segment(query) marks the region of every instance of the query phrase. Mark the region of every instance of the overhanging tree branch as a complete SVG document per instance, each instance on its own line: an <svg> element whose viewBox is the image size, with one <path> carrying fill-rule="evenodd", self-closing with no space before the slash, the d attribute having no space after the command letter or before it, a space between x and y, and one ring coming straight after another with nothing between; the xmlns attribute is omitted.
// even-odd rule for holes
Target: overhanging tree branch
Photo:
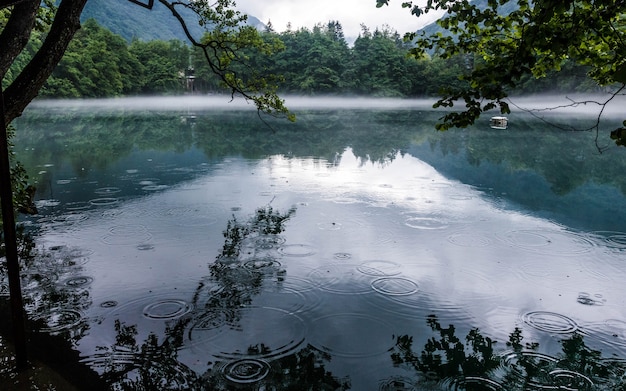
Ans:
<svg viewBox="0 0 626 391"><path fill-rule="evenodd" d="M511 91L522 84L526 76L541 78L553 71L559 71L567 61L590 68L588 75L600 86L610 86L622 91L618 86L626 84L626 0L542 0L538 1L520 0L489 0L480 2L445 0L430 0L424 5L413 5L414 1L404 1L401 6L409 9L416 17L434 10L442 10L447 12L437 23L443 31L428 35L424 33L409 33L404 37L416 45L412 52L418 58L426 52L434 53L444 59L459 55L473 55L477 60L474 67L460 77L466 84L452 89L444 90L435 107L453 107L456 102L464 103L464 109L445 114L437 125L440 130L471 125L486 111L499 106L501 113L506 114L510 111L505 100ZM611 133L611 137L619 145L626 145L626 120L623 127ZM377 0L377 7L388 5L391 0ZM604 113L603 109L619 92L602 105L600 116ZM606 148L597 144L600 151ZM593 129L597 129L599 119ZM619 135L623 130L624 138Z"/></svg>

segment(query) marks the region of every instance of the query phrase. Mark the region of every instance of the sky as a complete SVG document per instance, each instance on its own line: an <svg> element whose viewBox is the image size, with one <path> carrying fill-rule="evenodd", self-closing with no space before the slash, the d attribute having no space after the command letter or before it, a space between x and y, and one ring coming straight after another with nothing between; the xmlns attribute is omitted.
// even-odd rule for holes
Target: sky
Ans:
<svg viewBox="0 0 626 391"><path fill-rule="evenodd" d="M257 18L264 23L271 21L274 30L280 32L285 30L288 23L291 23L292 31L304 27L311 29L317 23L325 23L331 20L338 20L342 26L347 40L352 41L356 38L361 30L360 24L364 24L371 30L387 25L396 30L402 35L406 32L418 30L438 17L433 12L419 19L412 15L409 10L401 8L402 0L390 0L390 5L380 8L376 8L376 0L317 0L313 1L301 0L236 0L237 8L241 11Z"/></svg>

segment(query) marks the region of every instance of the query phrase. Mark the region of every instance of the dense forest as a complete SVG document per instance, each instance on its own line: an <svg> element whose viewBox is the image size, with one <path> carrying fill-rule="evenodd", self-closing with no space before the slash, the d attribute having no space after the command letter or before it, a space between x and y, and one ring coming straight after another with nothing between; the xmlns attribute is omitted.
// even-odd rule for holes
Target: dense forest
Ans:
<svg viewBox="0 0 626 391"><path fill-rule="evenodd" d="M444 60L435 55L416 58L408 55L410 47L397 32L389 28L371 30L365 26L352 46L347 43L340 22L333 21L307 28L276 33L270 23L262 34L266 41L279 40L284 44L284 49L271 57L258 53L247 53L252 71L281 75L284 79L281 84L281 93L310 95L324 94L364 95L382 97L419 97L436 95L442 86L453 86L460 81L458 76L476 60L467 55ZM59 98L104 97L128 95L199 93L216 93L222 91L220 81L211 71L201 55L183 41L176 40L128 41L98 24L94 19L88 19L77 33L63 59L41 91L40 96ZM586 76L586 69L580 66L568 65L559 72L539 80L529 79L514 93L559 92L593 92L598 86ZM36 37L30 42L32 54L40 43ZM25 58L13 65L17 67L26 62ZM5 78L7 82L11 80L10 71Z"/></svg>

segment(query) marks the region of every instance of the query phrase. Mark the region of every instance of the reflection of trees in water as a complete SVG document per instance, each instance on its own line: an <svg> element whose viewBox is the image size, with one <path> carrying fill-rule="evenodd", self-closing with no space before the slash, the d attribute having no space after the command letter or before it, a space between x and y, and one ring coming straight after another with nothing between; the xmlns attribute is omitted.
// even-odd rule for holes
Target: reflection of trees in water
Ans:
<svg viewBox="0 0 626 391"><path fill-rule="evenodd" d="M431 135L431 146L440 150L443 155L464 153L468 163L473 166L489 163L505 167L510 171L522 173L529 172L536 173L548 183L552 192L557 195L565 195L588 182L614 186L626 195L626 182L622 173L626 164L626 157L620 153L611 153L599 154L593 139L594 135L588 132L575 132L555 129L529 115L516 117L507 131L489 129L487 125L464 130L452 130L442 133ZM580 123L592 117L581 117L569 119L574 126L580 127ZM525 190L523 183L519 191Z"/></svg>
<svg viewBox="0 0 626 391"><path fill-rule="evenodd" d="M263 358L274 356L273 347L261 340L247 347L247 352L228 352L239 358L231 360L218 360L209 364L210 369L199 376L179 361L178 355L193 327L210 329L224 326L237 328L241 317L240 312L248 308L265 283L280 283L284 278L285 272L278 262L274 262L266 248L273 243L283 244L279 235L285 228L285 223L295 212L295 207L283 214L269 206L257 209L254 216L244 223L233 217L228 223L224 235L225 239L222 250L209 266L210 274L200 281L192 299L193 311L168 324L163 339L152 332L140 345L137 341L138 330L136 325L123 324L118 319L115 323L116 340L113 345L100 347L98 353L86 361L98 370L114 390L210 390L214 391L239 389L260 390L346 390L350 388L348 380L337 379L325 369L325 363L331 360L331 355L308 346L300 347L295 351L271 360ZM244 266L252 261L252 267ZM208 360L210 356L200 358Z"/></svg>
<svg viewBox="0 0 626 391"><path fill-rule="evenodd" d="M18 225L18 256L20 263L21 285L23 293L23 303L34 330L62 336L74 343L86 334L89 328L87 320L83 317L83 311L90 307L92 303L89 286L92 279L81 274L82 270L82 262L86 256L85 252L81 249L64 246L56 246L46 249L37 249L31 234ZM7 274L6 262L0 262L0 296L8 296L8 285L5 279ZM4 244L0 248L0 257L4 257Z"/></svg>
<svg viewBox="0 0 626 391"><path fill-rule="evenodd" d="M419 133L432 132L430 125L436 121L437 115L413 112L408 110L395 111L353 110L323 110L299 113L297 123L268 119L270 126L259 120L255 113L233 111L200 113L192 127L182 122L180 113L117 113L73 114L49 112L42 110L27 114L18 120L15 143L20 146L17 157L34 177L45 163L60 166L65 160L69 161L78 177L85 175L93 168L103 169L132 153L135 149L184 152L195 146L203 151L210 158L222 158L239 154L245 158L263 158L274 155L323 159L334 165L346 148L350 147L358 158L365 162L385 163L397 156L397 151L406 150ZM40 180L38 191L41 195L46 181Z"/></svg>
<svg viewBox="0 0 626 391"><path fill-rule="evenodd" d="M471 129L436 132L433 127L440 115L433 111L399 110L330 110L300 111L296 124L269 119L270 127L258 119L254 113L233 111L200 113L193 128L181 122L180 113L161 113L157 115L142 113L106 113L69 115L43 111L29 113L18 120L15 143L30 150L17 149L18 158L33 176L43 164L61 165L63 159L68 159L78 176L87 174L90 168L104 168L130 153L135 149L184 152L195 145L211 158L240 155L246 158L263 158L274 155L323 159L335 165L346 148L351 148L356 157L365 162L387 163L413 146L429 142L432 148L438 148L443 155L464 153L469 164L476 166L484 162L503 165L514 171L524 172L532 170L546 180L555 194L563 195L588 182L613 185L626 194L626 183L622 174L626 158L618 154L598 154L591 134L586 132L569 132L550 128L532 116L518 116L506 132L478 125ZM590 117L571 118L576 127ZM46 181L39 181L40 193Z"/></svg>
<svg viewBox="0 0 626 391"><path fill-rule="evenodd" d="M391 358L394 365L407 367L415 371L417 375L415 385L453 389L478 390L626 390L626 367L623 360L612 358L603 358L601 352L586 346L583 334L575 333L560 341L561 347L559 354L551 356L539 352L539 342L525 342L521 329L517 328L510 333L506 351L497 353L495 349L496 341L484 335L476 328L470 330L463 340L457 336L455 326L443 327L435 316L431 314L426 321L435 335L428 339L420 353L416 353L413 348L413 337L408 335L398 336Z"/></svg>
<svg viewBox="0 0 626 391"><path fill-rule="evenodd" d="M178 361L178 350L183 343L174 336L182 330L166 329L166 338L162 341L153 333L139 346L136 341L137 330L135 325L128 326L115 322L116 343L108 347L101 347L99 355L89 359L90 363L101 371L105 380L113 390L196 390L201 391L244 390L350 390L349 380L338 379L325 369L324 364L332 359L330 355L307 346L287 356L279 358L270 362L254 358L217 362L213 363L212 368L202 375L198 375ZM251 348L250 356L259 352Z"/></svg>
<svg viewBox="0 0 626 391"><path fill-rule="evenodd" d="M193 386L197 380L197 375L177 360L178 350L181 344L178 340L166 337L162 342L156 334L150 333L140 346L136 339L138 332L136 325L127 325L115 320L116 341L112 346L100 346L96 355L84 360L101 373L104 380L113 390L190 390L199 389ZM166 330L166 335L176 334L176 330L168 328Z"/></svg>
<svg viewBox="0 0 626 391"><path fill-rule="evenodd" d="M25 231L23 226L17 225L18 253L23 301L27 317L26 327L28 336L28 357L36 369L41 361L62 376L71 380L72 384L81 389L102 390L106 388L97 374L79 361L79 354L75 349L77 342L87 334L90 328L89 321L84 315L84 311L92 305L90 290L91 277L84 275L82 266L87 260L89 254L81 248L60 245L47 248L37 248L31 234ZM13 327L10 323L9 296L4 248L3 243L0 247L0 334L9 335ZM19 376L9 379L10 375L0 381L3 387L21 389L31 381L20 384ZM0 373L8 374L13 372L14 364L11 358L0 361ZM55 379L39 378L36 374L30 386L33 388L38 381L53 382Z"/></svg>
<svg viewBox="0 0 626 391"><path fill-rule="evenodd" d="M134 149L183 152L192 146L192 130L180 121L180 116L175 114L133 113L110 113L102 112L71 115L65 111L61 113L41 111L43 112L33 112L18 120L15 144L28 148L29 152L19 151L18 158L27 168L31 175L39 171L38 167L48 164L60 165L65 160L69 161L77 176L85 175L93 168L102 169L131 153ZM39 183L40 187L46 183Z"/></svg>

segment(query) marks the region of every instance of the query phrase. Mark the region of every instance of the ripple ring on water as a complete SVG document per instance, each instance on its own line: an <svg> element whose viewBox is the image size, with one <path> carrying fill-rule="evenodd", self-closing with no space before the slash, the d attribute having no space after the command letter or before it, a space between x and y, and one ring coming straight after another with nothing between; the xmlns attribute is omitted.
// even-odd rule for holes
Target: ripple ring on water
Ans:
<svg viewBox="0 0 626 391"><path fill-rule="evenodd" d="M383 277L375 280L371 283L372 287L375 291L384 295L397 296L410 295L418 291L418 285L414 282L406 278L394 277Z"/></svg>
<svg viewBox="0 0 626 391"><path fill-rule="evenodd" d="M558 385L559 389L574 390L591 389L594 384L591 379L577 372L563 369L557 369L550 372L549 371L549 375L553 377Z"/></svg>
<svg viewBox="0 0 626 391"><path fill-rule="evenodd" d="M499 383L493 380L487 378L477 377L466 377L459 382L465 385L480 386L480 389L485 390L491 390L493 391L504 390L504 387Z"/></svg>
<svg viewBox="0 0 626 391"><path fill-rule="evenodd" d="M83 315L78 311L73 309L57 308L46 314L43 314L35 317L35 319L42 320L45 322L46 326L39 330L45 332L53 333L72 328L79 324L83 320Z"/></svg>
<svg viewBox="0 0 626 391"><path fill-rule="evenodd" d="M227 363L222 370L225 378L235 383L242 384L251 384L262 380L270 373L271 367L267 362L259 359L243 359Z"/></svg>
<svg viewBox="0 0 626 391"><path fill-rule="evenodd" d="M331 231L339 230L342 228L342 224L337 222L321 222L323 223L318 223L317 225L320 230L324 230Z"/></svg>
<svg viewBox="0 0 626 391"><path fill-rule="evenodd" d="M266 248L271 248L276 245L280 245L284 244L286 240L284 237L277 235L264 235L256 238L255 242L258 246Z"/></svg>
<svg viewBox="0 0 626 391"><path fill-rule="evenodd" d="M599 239L603 244L615 249L626 249L626 233L622 232L614 231L598 231L594 233Z"/></svg>
<svg viewBox="0 0 626 391"><path fill-rule="evenodd" d="M363 294L371 294L372 288L369 277L360 273L354 265L342 263L330 264L311 270L309 277L319 289L335 293L342 294L356 295Z"/></svg>
<svg viewBox="0 0 626 391"><path fill-rule="evenodd" d="M165 319L175 319L191 311L193 307L192 305L183 300L173 299L164 299L148 305L143 309L143 314L146 318L158 320Z"/></svg>
<svg viewBox="0 0 626 391"><path fill-rule="evenodd" d="M461 232L450 235L447 239L451 243L463 247L485 247L491 245L492 241L488 237L478 234L466 232Z"/></svg>
<svg viewBox="0 0 626 391"><path fill-rule="evenodd" d="M10 293L9 287L7 283L2 282L1 284L0 282L0 297L7 297L11 294Z"/></svg>
<svg viewBox="0 0 626 391"><path fill-rule="evenodd" d="M70 211L77 211L89 209L92 205L91 203L83 201L78 201L74 202L70 202L66 204L66 209Z"/></svg>
<svg viewBox="0 0 626 391"><path fill-rule="evenodd" d="M515 247L529 251L545 255L577 255L586 253L592 250L595 246L592 240L588 237L574 232L554 230L543 230L516 230L507 232L501 235L499 235L503 241Z"/></svg>
<svg viewBox="0 0 626 391"><path fill-rule="evenodd" d="M93 282L93 278L88 276L75 276L77 277L68 278L70 279L66 280L65 285L70 286L68 287L76 288L88 285L92 282Z"/></svg>
<svg viewBox="0 0 626 391"><path fill-rule="evenodd" d="M384 379L380 381L378 391L416 391L417 389L413 384L414 379L406 377L395 376L390 378Z"/></svg>
<svg viewBox="0 0 626 391"><path fill-rule="evenodd" d="M166 189L170 186L166 185L158 185L154 184L156 185L150 185L144 186L143 185L142 190L147 191L157 191Z"/></svg>
<svg viewBox="0 0 626 391"><path fill-rule="evenodd" d="M397 275L401 273L401 265L397 263L389 261L379 260L372 260L374 261L369 261L362 264L357 267L357 270L362 273L371 276L377 277L392 276Z"/></svg>
<svg viewBox="0 0 626 391"><path fill-rule="evenodd" d="M102 237L102 242L109 245L130 245L138 243L144 243L150 241L153 235L147 232L136 237L132 236L114 235L106 235Z"/></svg>
<svg viewBox="0 0 626 391"><path fill-rule="evenodd" d="M558 363L559 359L552 356L546 354L540 353L533 351L525 350L520 352L513 352L511 351L505 352L501 355L503 363L508 366L515 367L519 361L523 361L529 365L532 363L533 366L545 367L555 365Z"/></svg>
<svg viewBox="0 0 626 391"><path fill-rule="evenodd" d="M109 234L105 235L102 239L104 243L112 245L136 244L148 243L152 237L152 234L148 230L146 226L139 224L130 224L126 225L113 226L109 230Z"/></svg>
<svg viewBox="0 0 626 391"><path fill-rule="evenodd" d="M593 298L589 293L585 292L580 292L577 298L577 302L584 305L595 306L601 306L605 304L606 300L599 294L595 294Z"/></svg>
<svg viewBox="0 0 626 391"><path fill-rule="evenodd" d="M285 245L279 248L278 252L283 256L298 257L303 257L310 256L315 254L315 250L311 246L304 244L294 244L290 245Z"/></svg>
<svg viewBox="0 0 626 391"><path fill-rule="evenodd" d="M145 251L152 250L156 247L152 244L148 243L143 243L138 245L137 244L136 248L141 251Z"/></svg>
<svg viewBox="0 0 626 391"><path fill-rule="evenodd" d="M533 311L524 314L521 319L527 324L539 330L552 333L565 334L574 332L579 328L576 322L567 316L556 313L545 311Z"/></svg>
<svg viewBox="0 0 626 391"><path fill-rule="evenodd" d="M250 270L255 271L264 271L271 270L275 268L277 269L281 267L281 263L273 259L269 258L261 259L252 259L244 263L244 267Z"/></svg>
<svg viewBox="0 0 626 391"><path fill-rule="evenodd" d="M189 331L189 336L193 341L193 335L195 331L205 331L218 329L226 325L234 319L236 318L236 314L234 310L225 308L215 308L201 314L196 318Z"/></svg>
<svg viewBox="0 0 626 391"><path fill-rule="evenodd" d="M405 220L405 224L409 227L417 229L429 230L433 230L444 229L448 227L448 223L447 223L436 218L430 217L411 217Z"/></svg>
<svg viewBox="0 0 626 391"><path fill-rule="evenodd" d="M109 232L114 235L118 235L123 236L137 234L147 232L147 227L143 225L139 224L133 225L132 223L128 225L124 225L114 226L109 229Z"/></svg>
<svg viewBox="0 0 626 391"><path fill-rule="evenodd" d="M83 221L87 219L88 219L88 215L84 213L81 213L74 211L65 214L52 217L52 221L56 223L73 223Z"/></svg>
<svg viewBox="0 0 626 391"><path fill-rule="evenodd" d="M109 195L118 193L122 190L120 188L116 187L102 187L104 188L99 188L94 190L94 194L95 193L99 195Z"/></svg>
<svg viewBox="0 0 626 391"><path fill-rule="evenodd" d="M119 202L119 198L109 197L102 197L104 198L99 198L90 200L89 203L95 206L108 206L113 205Z"/></svg>
<svg viewBox="0 0 626 391"><path fill-rule="evenodd" d="M53 199L50 199L46 200L39 200L35 202L35 203L38 208L53 207L60 205L61 202L58 200Z"/></svg>
<svg viewBox="0 0 626 391"><path fill-rule="evenodd" d="M226 319L218 315L215 323L210 319L199 319L203 324L196 323L190 327L187 336L191 348L203 352L210 348L214 357L229 359L265 359L282 357L295 353L305 340L307 328L302 319L291 312L277 308L265 307L241 307L233 311L231 316Z"/></svg>

